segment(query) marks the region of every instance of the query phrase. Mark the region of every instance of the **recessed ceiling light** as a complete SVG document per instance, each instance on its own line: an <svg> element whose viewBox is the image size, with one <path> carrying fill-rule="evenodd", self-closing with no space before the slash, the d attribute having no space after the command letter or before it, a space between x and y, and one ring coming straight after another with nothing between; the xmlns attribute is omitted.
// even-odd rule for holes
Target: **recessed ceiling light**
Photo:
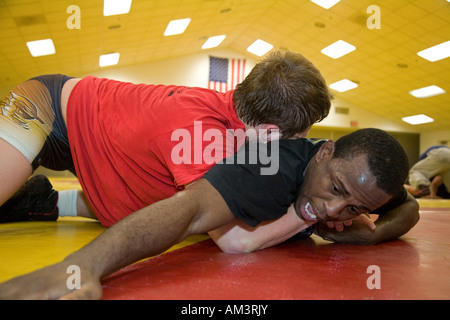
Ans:
<svg viewBox="0 0 450 320"><path fill-rule="evenodd" d="M120 56L120 53L108 53L110 54L101 55L99 59L99 66L102 67L114 65L118 64Z"/></svg>
<svg viewBox="0 0 450 320"><path fill-rule="evenodd" d="M186 19L182 19L174 20L170 21L164 33L164 36L167 36L181 34L185 31L191 20L190 18L184 18Z"/></svg>
<svg viewBox="0 0 450 320"><path fill-rule="evenodd" d="M341 0L312 0L310 1L326 9L328 9L330 8L340 1Z"/></svg>
<svg viewBox="0 0 450 320"><path fill-rule="evenodd" d="M208 38L208 39L203 45L201 48L204 49L213 48L219 46L226 37L226 35L218 35L220 36L215 36Z"/></svg>
<svg viewBox="0 0 450 320"><path fill-rule="evenodd" d="M334 83L329 86L330 88L339 92L344 92L355 88L359 85L347 79L344 79Z"/></svg>
<svg viewBox="0 0 450 320"><path fill-rule="evenodd" d="M417 54L423 58L432 62L433 62L444 59L450 56L450 40L445 42L437 45L421 51L417 53Z"/></svg>
<svg viewBox="0 0 450 320"><path fill-rule="evenodd" d="M433 122L435 120L423 114L421 114L419 115L411 116L402 118L402 122L403 121L412 125L415 125Z"/></svg>
<svg viewBox="0 0 450 320"><path fill-rule="evenodd" d="M342 40L340 40L336 42L321 50L321 54L322 53L332 58L336 59L341 57L355 50L357 48L356 47Z"/></svg>
<svg viewBox="0 0 450 320"><path fill-rule="evenodd" d="M103 16L107 16L125 14L129 13L131 6L132 0L104 0Z"/></svg>
<svg viewBox="0 0 450 320"><path fill-rule="evenodd" d="M56 52L53 42L51 39L45 39L43 40L39 40L27 42L26 44L32 56L35 57L48 55L55 54Z"/></svg>
<svg viewBox="0 0 450 320"><path fill-rule="evenodd" d="M272 50L273 47L274 46L260 39L258 39L251 45L247 48L247 51L256 55L261 56Z"/></svg>
<svg viewBox="0 0 450 320"><path fill-rule="evenodd" d="M413 90L408 93L417 98L426 98L442 94L447 93L443 89L435 85L431 85L433 86L430 86L414 90Z"/></svg>

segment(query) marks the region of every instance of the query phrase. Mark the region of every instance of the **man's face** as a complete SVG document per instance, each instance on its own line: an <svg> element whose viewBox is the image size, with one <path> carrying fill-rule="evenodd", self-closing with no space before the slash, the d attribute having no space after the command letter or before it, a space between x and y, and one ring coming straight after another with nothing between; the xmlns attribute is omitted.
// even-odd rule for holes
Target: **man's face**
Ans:
<svg viewBox="0 0 450 320"><path fill-rule="evenodd" d="M334 151L334 141L326 141L322 146L317 154L311 160L305 174L305 179L299 196L295 204L295 208L297 213L302 219L315 222L320 221L342 221L351 219L363 213L368 213L385 204L391 197L381 189L376 186L376 179L369 170L365 154L349 160L331 158Z"/></svg>

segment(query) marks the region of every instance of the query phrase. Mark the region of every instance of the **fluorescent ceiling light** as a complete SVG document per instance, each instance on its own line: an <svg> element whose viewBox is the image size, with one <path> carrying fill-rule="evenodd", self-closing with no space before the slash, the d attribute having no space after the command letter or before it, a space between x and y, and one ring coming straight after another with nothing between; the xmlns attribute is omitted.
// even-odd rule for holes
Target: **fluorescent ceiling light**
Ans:
<svg viewBox="0 0 450 320"><path fill-rule="evenodd" d="M208 39L203 45L201 48L203 49L207 49L212 48L219 46L222 41L226 38L226 35L218 35L220 36L215 36L208 38Z"/></svg>
<svg viewBox="0 0 450 320"><path fill-rule="evenodd" d="M447 93L443 89L437 86L433 85L431 86L430 86L414 90L413 90L408 93L417 98L426 98L442 94Z"/></svg>
<svg viewBox="0 0 450 320"><path fill-rule="evenodd" d="M132 0L104 0L103 16L107 16L125 14L129 13L131 6Z"/></svg>
<svg viewBox="0 0 450 320"><path fill-rule="evenodd" d="M332 58L336 59L341 57L355 50L357 48L356 47L342 40L340 40L323 49L321 52L322 53Z"/></svg>
<svg viewBox="0 0 450 320"><path fill-rule="evenodd" d="M310 1L326 9L328 9L330 8L340 1L341 0L312 0Z"/></svg>
<svg viewBox="0 0 450 320"><path fill-rule="evenodd" d="M343 79L330 85L329 87L339 92L344 92L355 88L359 85L347 79Z"/></svg>
<svg viewBox="0 0 450 320"><path fill-rule="evenodd" d="M433 122L435 120L423 114L421 114L419 115L411 116L402 118L403 121L408 123L412 125L415 125Z"/></svg>
<svg viewBox="0 0 450 320"><path fill-rule="evenodd" d="M101 55L99 59L99 66L102 67L114 65L118 64L120 56L120 53L111 53L109 54Z"/></svg>
<svg viewBox="0 0 450 320"><path fill-rule="evenodd" d="M191 20L190 18L186 18L184 19L174 20L170 21L164 33L164 36L168 36L172 35L181 34L185 31Z"/></svg>
<svg viewBox="0 0 450 320"><path fill-rule="evenodd" d="M53 42L51 39L45 39L43 40L39 40L27 42L26 44L32 56L35 57L48 55L55 54L56 52Z"/></svg>
<svg viewBox="0 0 450 320"><path fill-rule="evenodd" d="M261 56L265 54L270 51L273 47L274 46L262 40L258 39L251 45L247 48L247 51L256 55Z"/></svg>
<svg viewBox="0 0 450 320"><path fill-rule="evenodd" d="M432 62L433 62L444 59L450 56L450 40L445 42L437 45L421 51L417 53L417 54L423 58Z"/></svg>

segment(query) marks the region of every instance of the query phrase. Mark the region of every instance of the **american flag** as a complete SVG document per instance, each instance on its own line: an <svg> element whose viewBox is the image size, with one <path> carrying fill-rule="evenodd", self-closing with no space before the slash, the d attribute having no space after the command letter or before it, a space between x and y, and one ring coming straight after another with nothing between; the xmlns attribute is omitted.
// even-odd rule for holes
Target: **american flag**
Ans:
<svg viewBox="0 0 450 320"><path fill-rule="evenodd" d="M208 88L221 92L226 92L226 91L234 89L236 85L243 81L245 74L245 67L246 59L235 59L219 58L210 56L210 64L209 79Z"/></svg>

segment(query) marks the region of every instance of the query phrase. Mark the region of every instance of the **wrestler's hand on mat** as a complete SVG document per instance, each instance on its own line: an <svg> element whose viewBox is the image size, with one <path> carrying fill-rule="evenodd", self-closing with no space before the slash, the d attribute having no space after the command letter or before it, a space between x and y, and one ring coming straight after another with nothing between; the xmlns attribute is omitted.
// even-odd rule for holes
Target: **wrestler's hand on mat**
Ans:
<svg viewBox="0 0 450 320"><path fill-rule="evenodd" d="M362 214L354 218L343 221L327 221L326 223L328 227L328 228L333 229L333 228L340 232L344 230L345 226L349 227L350 226L352 225L352 221L358 221L366 225L372 229L373 229L377 228L374 222L370 217L363 214Z"/></svg>
<svg viewBox="0 0 450 320"><path fill-rule="evenodd" d="M69 263L65 262L61 262L25 275L17 277L0 284L0 299L7 300L16 300L20 299L27 300L40 300L71 299L75 300L92 299L100 299L102 294L102 287L100 281L94 277L90 276L89 272L80 267L80 289L70 289L72 282L70 278L72 274L68 271Z"/></svg>
<svg viewBox="0 0 450 320"><path fill-rule="evenodd" d="M342 243L365 244L371 244L373 240L373 233L375 229L375 223L369 216L361 215L351 220L343 221L328 221L314 224L314 233L326 240L336 242Z"/></svg>

